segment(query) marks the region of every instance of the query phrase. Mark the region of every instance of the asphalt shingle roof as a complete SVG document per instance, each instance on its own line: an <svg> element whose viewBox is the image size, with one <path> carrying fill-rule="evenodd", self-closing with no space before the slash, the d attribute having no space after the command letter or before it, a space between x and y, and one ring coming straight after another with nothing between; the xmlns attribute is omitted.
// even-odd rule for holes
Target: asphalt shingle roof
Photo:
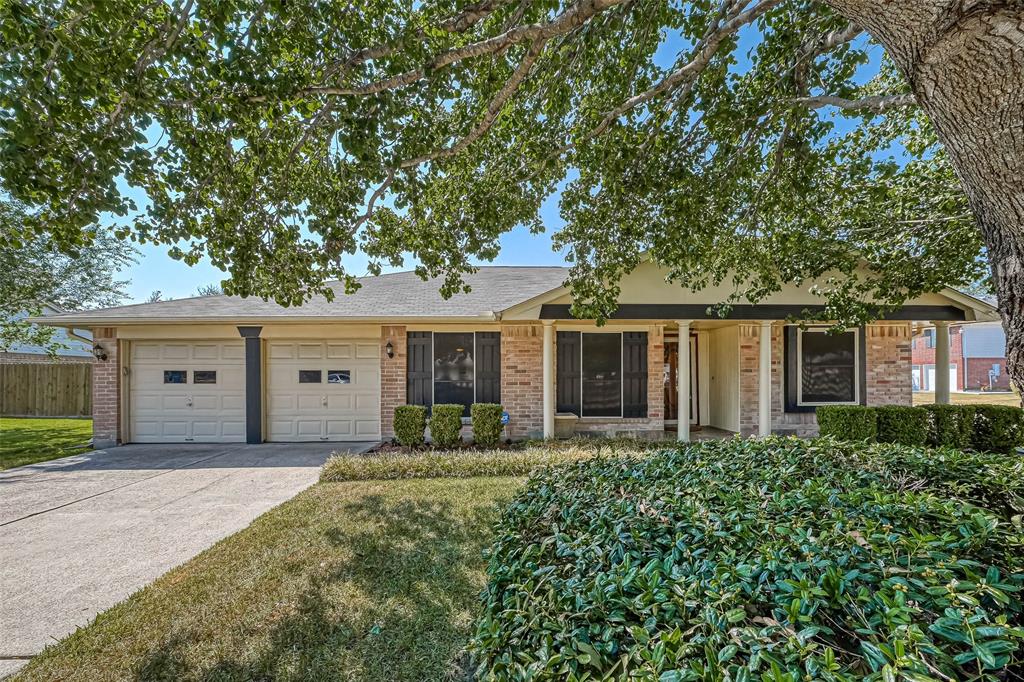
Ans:
<svg viewBox="0 0 1024 682"><path fill-rule="evenodd" d="M504 310L561 286L568 273L568 267L549 267L486 266L463 278L472 289L469 293L457 294L446 300L439 293L440 280L422 280L412 271L360 278L361 287L355 294L345 294L341 283L330 284L336 293L333 302L319 295L300 307L283 307L272 301L223 295L198 297L66 313L47 317L48 321L74 320L83 322L116 318L127 322L206 318L215 319L291 318L304 317L316 318L475 317Z"/></svg>

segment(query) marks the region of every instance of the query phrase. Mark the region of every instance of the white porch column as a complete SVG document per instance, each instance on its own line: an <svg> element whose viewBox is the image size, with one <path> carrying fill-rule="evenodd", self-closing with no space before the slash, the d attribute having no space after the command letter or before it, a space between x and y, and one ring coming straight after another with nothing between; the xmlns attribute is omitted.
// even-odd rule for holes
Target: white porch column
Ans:
<svg viewBox="0 0 1024 682"><path fill-rule="evenodd" d="M761 321L760 325L759 372L758 435L763 437L771 434L771 349L772 321Z"/></svg>
<svg viewBox="0 0 1024 682"><path fill-rule="evenodd" d="M554 389L554 332L553 321L545 320L543 324L543 370L542 374L543 382L543 435L545 439L555 438L555 412Z"/></svg>
<svg viewBox="0 0 1024 682"><path fill-rule="evenodd" d="M950 385L949 376L950 354L950 346L949 323L945 321L934 321L936 333L935 348L935 404L950 404Z"/></svg>
<svg viewBox="0 0 1024 682"><path fill-rule="evenodd" d="M678 338L677 383L677 440L681 442L688 442L690 438L690 395L691 375L690 346L689 339L691 320L677 320L679 328Z"/></svg>

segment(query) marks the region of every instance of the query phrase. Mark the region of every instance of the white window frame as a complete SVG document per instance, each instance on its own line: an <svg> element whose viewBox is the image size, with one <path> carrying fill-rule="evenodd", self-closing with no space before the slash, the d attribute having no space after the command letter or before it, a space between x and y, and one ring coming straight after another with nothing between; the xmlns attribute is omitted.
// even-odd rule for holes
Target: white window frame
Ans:
<svg viewBox="0 0 1024 682"><path fill-rule="evenodd" d="M854 333L854 401L806 402L803 399L802 372L802 341L804 333L827 333L830 327L810 327L806 329L797 328L796 379L797 388L796 405L803 407L811 407L833 405L859 405L861 400L860 391L860 378L863 370L860 349L860 329L855 327L846 329L845 331Z"/></svg>
<svg viewBox="0 0 1024 682"><path fill-rule="evenodd" d="M624 360L623 356L624 350L624 339L623 332L585 331L580 331L580 414L579 418L598 421L612 419L623 419L624 407ZM583 377L584 377L583 368L585 334L619 335L619 348L620 364L619 378L620 388L620 410L618 416L588 416L584 415Z"/></svg>

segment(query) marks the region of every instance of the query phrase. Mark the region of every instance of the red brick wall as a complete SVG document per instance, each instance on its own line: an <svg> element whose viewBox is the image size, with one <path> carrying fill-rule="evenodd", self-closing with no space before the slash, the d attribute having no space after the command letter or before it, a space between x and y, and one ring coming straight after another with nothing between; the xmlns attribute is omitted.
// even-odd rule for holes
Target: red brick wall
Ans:
<svg viewBox="0 0 1024 682"><path fill-rule="evenodd" d="M957 371L957 384L950 388L955 391L962 389L965 385L963 349L962 326L949 326L950 342L950 364L955 364ZM924 334L920 333L912 338L912 365L935 365L935 349L926 347L926 339Z"/></svg>
<svg viewBox="0 0 1024 682"><path fill-rule="evenodd" d="M93 363L92 378L93 428L94 448L104 448L116 445L121 441L120 426L120 403L121 377L116 328L95 328L93 332L94 342L102 346L107 354L107 360Z"/></svg>
<svg viewBox="0 0 1024 682"><path fill-rule="evenodd" d="M866 330L866 400L868 405L912 405L911 356L911 331L909 323L867 325Z"/></svg>
<svg viewBox="0 0 1024 682"><path fill-rule="evenodd" d="M647 415L648 429L656 431L664 431L665 409L664 378L663 369L665 361L664 350L664 327L660 325L652 325L648 330L648 411Z"/></svg>
<svg viewBox="0 0 1024 682"><path fill-rule="evenodd" d="M511 325L502 325L501 334L501 398L504 409L509 415L508 436L515 439L541 437L543 433L543 330L541 325L533 324Z"/></svg>
<svg viewBox="0 0 1024 682"><path fill-rule="evenodd" d="M965 358L965 377L963 387L968 390L976 390L989 387L989 378L988 373L994 364L998 364L1001 370L1000 374L992 383L993 388L1000 390L1010 390L1010 382L1007 370L1006 357L993 357L989 358Z"/></svg>
<svg viewBox="0 0 1024 682"><path fill-rule="evenodd" d="M758 434L759 375L760 330L758 325L752 324L740 325L739 334L739 348L740 434L745 437Z"/></svg>
<svg viewBox="0 0 1024 682"><path fill-rule="evenodd" d="M407 343L406 326L383 326L381 331L380 348L381 404L381 436L385 441L394 437L394 409L398 406L406 403ZM389 359L385 349L389 340L392 344L394 357Z"/></svg>

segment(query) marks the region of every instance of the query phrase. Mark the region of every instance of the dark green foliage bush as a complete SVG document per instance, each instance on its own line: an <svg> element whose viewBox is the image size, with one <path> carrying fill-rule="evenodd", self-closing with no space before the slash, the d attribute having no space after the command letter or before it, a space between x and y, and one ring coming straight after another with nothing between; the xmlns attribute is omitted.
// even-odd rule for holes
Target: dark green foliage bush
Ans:
<svg viewBox="0 0 1024 682"><path fill-rule="evenodd" d="M503 428L501 422L503 410L501 404L475 403L471 407L471 418L474 442L478 445L488 447L496 445L500 440Z"/></svg>
<svg viewBox="0 0 1024 682"><path fill-rule="evenodd" d="M877 420L877 441L885 443L893 443L911 446L922 446L926 445L928 434L928 424L929 414L925 409L918 407L891 405L873 407Z"/></svg>
<svg viewBox="0 0 1024 682"><path fill-rule="evenodd" d="M437 447L451 447L461 442L462 416L464 412L464 406L455 404L436 404L431 407L430 428L432 444Z"/></svg>
<svg viewBox="0 0 1024 682"><path fill-rule="evenodd" d="M994 452L1010 452L1017 447L1024 446L1024 409L1003 405L975 405L976 411L972 440L972 445L976 450Z"/></svg>
<svg viewBox="0 0 1024 682"><path fill-rule="evenodd" d="M971 405L930 404L922 406L929 412L928 438L927 443L933 447L946 446L961 449L965 449L971 446L975 416L975 407Z"/></svg>
<svg viewBox="0 0 1024 682"><path fill-rule="evenodd" d="M420 446L424 443L424 436L426 425L426 419L427 407L418 405L403 405L395 407L394 418L394 428L395 436L399 443L405 446L415 447Z"/></svg>
<svg viewBox="0 0 1024 682"><path fill-rule="evenodd" d="M832 405L815 408L821 436L830 436L843 440L856 441L869 440L874 441L877 433L876 414L873 408L853 405Z"/></svg>
<svg viewBox="0 0 1024 682"><path fill-rule="evenodd" d="M771 438L698 443L645 458L618 457L550 468L535 474L502 516L490 555L483 611L471 647L481 680L651 680L876 681L1019 680L1024 660L1024 534L1019 517L1024 496L1024 460L1015 456L836 441Z"/></svg>

